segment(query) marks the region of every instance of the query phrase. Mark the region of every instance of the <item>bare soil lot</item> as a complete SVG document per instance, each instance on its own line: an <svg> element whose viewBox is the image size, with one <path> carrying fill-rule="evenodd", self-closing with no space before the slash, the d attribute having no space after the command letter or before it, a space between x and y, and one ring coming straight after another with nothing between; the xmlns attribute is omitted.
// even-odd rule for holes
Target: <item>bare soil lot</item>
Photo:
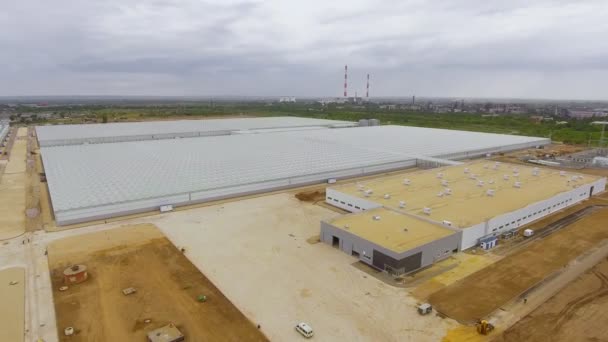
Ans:
<svg viewBox="0 0 608 342"><path fill-rule="evenodd" d="M308 322L315 331L314 341L439 341L457 322L434 315L420 316L416 311L417 301L406 290L388 285L353 266L357 259L324 243L311 243L307 241L319 234L321 220L341 215L334 211L297 199L294 193L285 192L163 214L132 219L130 223L148 222L157 225L177 247L186 249L185 255L255 324L260 324L262 332L272 341L300 341L304 339L293 329L298 322Z"/></svg>
<svg viewBox="0 0 608 342"><path fill-rule="evenodd" d="M550 275L564 267L571 261L586 251L596 246L603 240L608 238L608 232L605 228L605 222L608 222L608 208L603 208L544 238L535 240L522 249L518 250L492 265L481 270L455 283L436 292L429 297L429 301L442 313L463 323L471 323L480 318L486 317L501 306L521 295Z"/></svg>
<svg viewBox="0 0 608 342"><path fill-rule="evenodd" d="M181 330L189 341L267 341L266 337L203 275L183 255L154 225L143 224L98 232L59 240L49 245L48 251L58 329L61 341L144 341L147 332L172 322ZM84 264L88 267L89 279L83 283L70 286L67 291L58 291L63 284L63 269L74 264ZM125 296L121 291L129 286L137 289L137 293ZM66 327L73 327L77 333L71 336L64 336L63 332ZM208 300L204 303L197 301L198 295L206 295Z"/></svg>
<svg viewBox="0 0 608 342"><path fill-rule="evenodd" d="M606 341L608 334L608 259L605 259L580 277L494 340L495 342L526 341L537 342L546 341L566 342L573 341Z"/></svg>
<svg viewBox="0 0 608 342"><path fill-rule="evenodd" d="M0 341L9 341L18 342L24 340L25 299L25 268L13 267L1 270L0 271Z"/></svg>

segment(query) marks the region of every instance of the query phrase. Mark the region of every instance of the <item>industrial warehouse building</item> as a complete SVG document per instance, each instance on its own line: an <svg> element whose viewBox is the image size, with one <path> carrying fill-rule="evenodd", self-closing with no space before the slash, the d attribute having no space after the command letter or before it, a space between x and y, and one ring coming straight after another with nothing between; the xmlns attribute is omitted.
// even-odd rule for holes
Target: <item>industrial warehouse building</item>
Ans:
<svg viewBox="0 0 608 342"><path fill-rule="evenodd" d="M481 160L465 164L389 176L368 181L331 187L326 190L326 202L351 212L365 212L379 208L391 208L406 215L418 217L444 226L460 230L460 249L466 249L477 245L481 238L498 235L515 229L584 200L595 194L605 191L606 178L556 170Z"/></svg>
<svg viewBox="0 0 608 342"><path fill-rule="evenodd" d="M109 143L131 141L202 137L236 134L246 134L277 130L292 130L351 127L357 124L352 122L294 117L275 117L271 118L237 118L198 120L159 121L118 123L65 125L40 126L36 127L40 147L47 146L74 145L86 143Z"/></svg>
<svg viewBox="0 0 608 342"><path fill-rule="evenodd" d="M178 206L326 181L414 167L422 162L455 163L445 159L455 160L480 156L490 153L547 145L550 139L398 126L348 127L351 123L291 118L266 118L254 125L250 119L230 119L230 124L215 122L207 135L188 138L184 122L138 123L112 124L100 132L86 127L99 125L37 127L38 138L41 143L41 153L56 222L63 225L153 210L165 205ZM200 125L209 125L210 120L203 120Z"/></svg>
<svg viewBox="0 0 608 342"><path fill-rule="evenodd" d="M320 240L358 258L362 261L375 268L397 275L411 272L430 265L459 251L461 231L422 219L403 214L391 209L381 207L356 214L345 215L330 221L321 222Z"/></svg>

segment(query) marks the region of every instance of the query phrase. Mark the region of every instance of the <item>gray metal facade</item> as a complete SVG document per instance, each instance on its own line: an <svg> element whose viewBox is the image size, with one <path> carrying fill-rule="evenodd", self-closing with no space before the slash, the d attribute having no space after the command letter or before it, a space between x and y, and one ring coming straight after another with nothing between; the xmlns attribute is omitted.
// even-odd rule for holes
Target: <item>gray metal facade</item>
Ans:
<svg viewBox="0 0 608 342"><path fill-rule="evenodd" d="M381 271L389 271L395 274L405 274L431 265L435 262L445 258L454 253L460 250L461 235L461 231L454 230L454 234L450 235L400 253L394 252L356 235L334 226L327 222L321 221L320 241L333 246L334 238L340 239L337 247L348 254L358 256L359 260Z"/></svg>

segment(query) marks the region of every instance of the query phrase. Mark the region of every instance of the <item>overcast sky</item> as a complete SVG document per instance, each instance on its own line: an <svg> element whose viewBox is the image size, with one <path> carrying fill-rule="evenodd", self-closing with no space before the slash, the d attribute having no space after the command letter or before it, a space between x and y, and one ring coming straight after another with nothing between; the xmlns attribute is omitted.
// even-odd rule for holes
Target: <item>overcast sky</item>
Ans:
<svg viewBox="0 0 608 342"><path fill-rule="evenodd" d="M25 0L13 1L5 0L0 9L0 96L25 95L259 95L341 96L344 64L349 64L349 94L364 93L366 73L371 73L370 96L411 96L502 97L574 99L608 99L608 0L392 0L304 1L274 0L252 1L212 0Z"/></svg>

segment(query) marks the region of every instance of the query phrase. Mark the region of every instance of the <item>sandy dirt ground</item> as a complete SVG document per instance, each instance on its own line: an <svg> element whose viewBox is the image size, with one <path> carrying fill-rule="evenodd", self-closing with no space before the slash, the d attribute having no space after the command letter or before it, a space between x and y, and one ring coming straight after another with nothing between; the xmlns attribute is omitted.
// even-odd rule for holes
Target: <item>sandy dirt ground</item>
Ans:
<svg viewBox="0 0 608 342"><path fill-rule="evenodd" d="M325 244L306 241L319 234L320 220L338 216L336 212L295 198L294 193L281 193L181 211L132 219L121 224L154 223L179 248L185 248L185 255L255 324L260 324L262 332L272 341L292 341L302 339L293 328L299 322L308 322L315 330L314 341L439 341L448 330L457 326L455 321L434 315L419 316L415 308L418 302L407 290L388 285L354 267L355 258ZM84 228L87 229L106 229L110 224Z"/></svg>
<svg viewBox="0 0 608 342"><path fill-rule="evenodd" d="M15 342L24 341L25 297L25 269L18 267L0 270L0 341L13 341Z"/></svg>
<svg viewBox="0 0 608 342"><path fill-rule="evenodd" d="M574 341L608 341L608 258L604 260L570 284L561 291L494 340L495 342L522 341L538 342L545 341L567 342Z"/></svg>
<svg viewBox="0 0 608 342"><path fill-rule="evenodd" d="M548 236L530 243L527 248L519 250L494 264L481 270L462 280L436 292L429 297L429 301L441 312L463 323L470 323L480 318L486 317L501 306L521 295L553 273L558 271L580 255L598 245L603 240L608 238L608 232L605 228L605 223L608 219L608 208L603 208Z"/></svg>
<svg viewBox="0 0 608 342"><path fill-rule="evenodd" d="M172 322L183 332L189 341L267 341L266 337L203 275L183 255L157 228L147 223L62 239L49 244L48 252L60 341L143 341L147 332ZM89 279L84 283L72 285L65 291L58 291L64 285L62 271L71 264L84 264L88 267ZM121 290L128 287L137 288L137 293L127 296L123 295ZM68 337L62 334L65 327L74 327L76 334ZM208 300L203 303L197 301L198 295L206 295ZM237 275L235 280L242 285Z"/></svg>
<svg viewBox="0 0 608 342"><path fill-rule="evenodd" d="M27 128L28 127L22 127L18 129L17 136L12 148L10 159L6 165L0 181L0 241L18 236L24 233L25 229L26 175Z"/></svg>

